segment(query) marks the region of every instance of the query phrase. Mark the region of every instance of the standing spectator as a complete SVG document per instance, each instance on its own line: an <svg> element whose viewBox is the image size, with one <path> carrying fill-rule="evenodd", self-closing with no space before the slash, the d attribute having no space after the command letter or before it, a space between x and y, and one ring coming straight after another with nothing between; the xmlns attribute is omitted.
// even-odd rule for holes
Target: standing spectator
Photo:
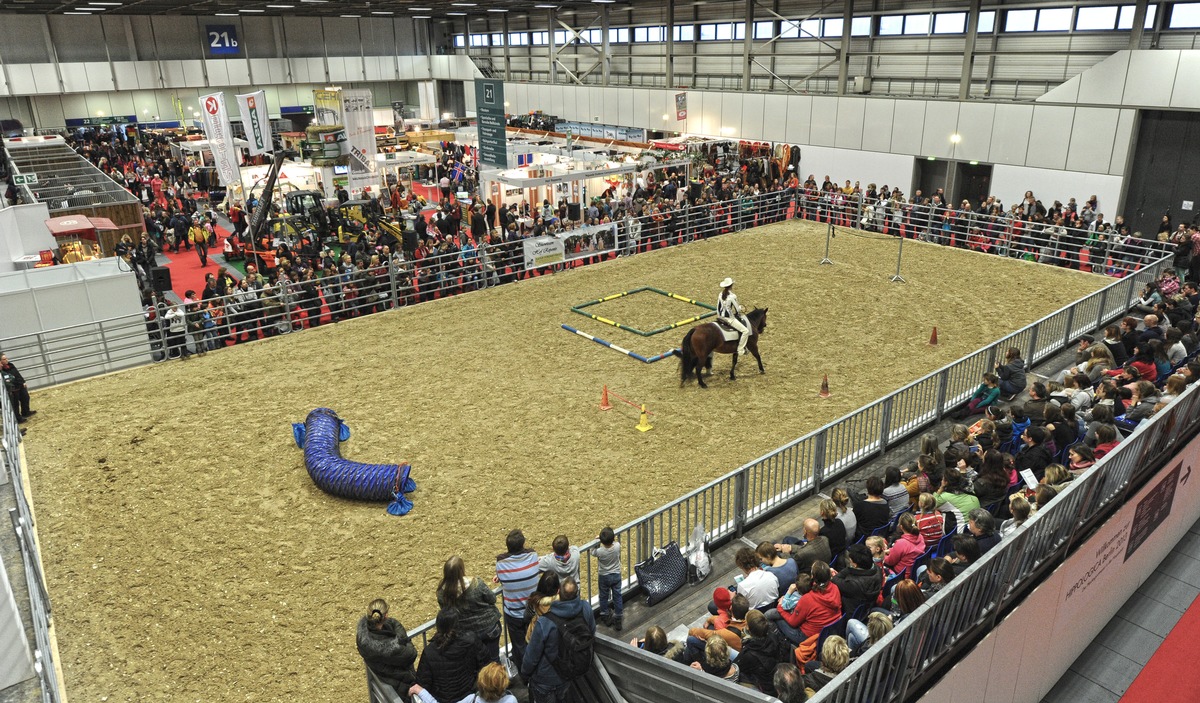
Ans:
<svg viewBox="0 0 1200 703"><path fill-rule="evenodd" d="M539 560L536 551L525 548L525 537L520 529L511 530L506 539L507 552L499 555L496 560L496 575L493 581L501 585L503 600L503 615L511 649L511 657L519 670L526 646L526 633L529 623L526 605L537 584L539 572L538 568Z"/></svg>
<svg viewBox="0 0 1200 703"><path fill-rule="evenodd" d="M501 632L500 617L496 607L496 595L486 583L478 577L469 580L465 573L465 565L461 557L454 555L446 561L443 568L443 578L437 589L437 602L442 609L453 609L459 613L459 631L473 634L482 642L492 661L499 661L499 643Z"/></svg>
<svg viewBox="0 0 1200 703"><path fill-rule="evenodd" d="M416 675L416 684L427 691L438 701L459 701L473 691L477 674L490 661L485 647L472 633L460 631L458 610L444 609L438 613L435 623L436 632L422 652ZM417 689L412 688L409 692L412 696Z"/></svg>
<svg viewBox="0 0 1200 703"><path fill-rule="evenodd" d="M539 564L539 571L555 571L563 582L568 578L578 583L579 571L579 549L569 543L567 535L559 535L552 541L552 553L541 557Z"/></svg>
<svg viewBox="0 0 1200 703"><path fill-rule="evenodd" d="M26 382L17 367L11 363L6 354L0 354L0 374L3 380L4 389L8 393L14 407L17 411L18 423L22 423L37 412L30 409L30 398Z"/></svg>
<svg viewBox="0 0 1200 703"><path fill-rule="evenodd" d="M623 608L623 599L621 591L621 544L615 540L614 530L607 525L599 534L600 546L594 548L593 553L598 562L599 608L601 621L618 632L622 630ZM610 595L612 606L611 614L609 610Z"/></svg>
<svg viewBox="0 0 1200 703"><path fill-rule="evenodd" d="M376 599L369 604L368 613L359 620L356 636L357 648L367 667L383 682L402 692L416 683L416 676L414 665L417 659L417 653L404 627L396 619L388 617L388 603L382 599Z"/></svg>
<svg viewBox="0 0 1200 703"><path fill-rule="evenodd" d="M190 229L188 231L188 238L195 245L201 263L201 267L207 267L208 238L208 234L201 225L199 219L195 218L192 222Z"/></svg>
<svg viewBox="0 0 1200 703"><path fill-rule="evenodd" d="M567 579L560 585L559 600L551 604L548 612L535 623L521 669L521 675L528 683L532 703L567 703L570 682L579 673L576 667L582 659L583 647L587 648L586 657L589 663L591 658L591 644L595 631L595 624L591 608L578 597L578 586L573 580Z"/></svg>

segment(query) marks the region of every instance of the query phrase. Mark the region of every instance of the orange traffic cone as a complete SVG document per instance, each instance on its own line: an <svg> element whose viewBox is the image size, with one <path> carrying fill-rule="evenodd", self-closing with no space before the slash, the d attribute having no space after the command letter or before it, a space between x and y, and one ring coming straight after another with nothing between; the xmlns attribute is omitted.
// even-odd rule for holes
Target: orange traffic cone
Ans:
<svg viewBox="0 0 1200 703"><path fill-rule="evenodd" d="M831 396L828 383L828 377L826 373L823 377L821 384L820 392L818 393L818 397L823 398L827 398Z"/></svg>
<svg viewBox="0 0 1200 703"><path fill-rule="evenodd" d="M606 411L612 409L612 407L609 401L608 394L607 386L605 384L603 387L600 408L602 411Z"/></svg>
<svg viewBox="0 0 1200 703"><path fill-rule="evenodd" d="M938 344L938 338L937 329L935 325L932 332L929 343L930 345L935 346Z"/></svg>

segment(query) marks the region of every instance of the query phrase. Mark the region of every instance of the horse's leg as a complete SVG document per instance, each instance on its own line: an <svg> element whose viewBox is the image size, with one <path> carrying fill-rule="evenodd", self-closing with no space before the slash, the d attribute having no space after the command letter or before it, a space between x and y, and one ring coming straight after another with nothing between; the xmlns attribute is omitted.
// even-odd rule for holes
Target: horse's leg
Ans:
<svg viewBox="0 0 1200 703"><path fill-rule="evenodd" d="M707 388L707 385L704 380L703 367L705 357L697 354L695 360L695 371L698 383L701 388Z"/></svg>
<svg viewBox="0 0 1200 703"><path fill-rule="evenodd" d="M736 379L735 371L739 356L735 348L735 350L732 355L732 360L730 372L729 377L731 381Z"/></svg>
<svg viewBox="0 0 1200 703"><path fill-rule="evenodd" d="M706 357L705 364L705 368L708 376L712 375L714 353L710 352Z"/></svg>
<svg viewBox="0 0 1200 703"><path fill-rule="evenodd" d="M759 351L757 347L757 343L756 338L752 338L748 344L748 348L757 362L760 373L764 375L765 371Z"/></svg>

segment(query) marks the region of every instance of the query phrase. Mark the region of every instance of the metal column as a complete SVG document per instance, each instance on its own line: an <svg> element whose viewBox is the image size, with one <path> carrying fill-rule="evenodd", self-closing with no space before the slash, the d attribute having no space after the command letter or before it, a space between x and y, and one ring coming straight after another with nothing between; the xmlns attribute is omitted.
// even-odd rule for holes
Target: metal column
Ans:
<svg viewBox="0 0 1200 703"><path fill-rule="evenodd" d="M743 45L742 68L743 72L742 79L742 91L747 92L751 91L752 73L754 12L755 0L745 0L745 28Z"/></svg>
<svg viewBox="0 0 1200 703"><path fill-rule="evenodd" d="M963 50L963 58L958 99L965 100L969 98L970 87L973 70L973 66L975 55L975 48L981 4L981 0L971 0L967 20L968 25Z"/></svg>

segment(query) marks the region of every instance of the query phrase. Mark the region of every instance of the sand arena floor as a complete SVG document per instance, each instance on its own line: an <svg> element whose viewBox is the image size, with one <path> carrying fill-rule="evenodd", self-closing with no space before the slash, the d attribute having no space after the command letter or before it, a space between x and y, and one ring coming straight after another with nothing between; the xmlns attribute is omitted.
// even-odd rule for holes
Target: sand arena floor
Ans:
<svg viewBox="0 0 1200 703"><path fill-rule="evenodd" d="M791 222L384 314L179 362L167 363L38 392L26 444L44 559L69 695L76 701L347 701L362 697L365 677L354 644L354 624L369 600L382 595L410 629L433 616L441 563L452 553L463 554L470 572L487 578L508 529L521 526L539 552L561 531L583 543L606 524L619 526L689 490L1107 284L1102 277L906 242L903 285L891 284L897 242L840 235L833 243L834 266L818 266L825 242L821 225ZM570 305L646 284L712 302L726 275L735 277L743 304L770 307L769 327L761 343L767 375L746 364L735 384L725 379L730 357L719 357L710 390L680 386L674 358L648 366L559 329L563 322L648 354L678 345L683 329L644 339L569 312ZM390 517L382 504L355 503L325 495L308 478L289 426L317 405L335 408L354 430L343 454L367 462L411 460L419 487L410 516ZM694 314L692 307L646 293L594 308L631 324L666 324ZM656 411L653 432L638 433L634 410L597 411L602 383ZM815 398L822 373L828 373L834 397ZM926 344L936 324L941 345Z"/></svg>

